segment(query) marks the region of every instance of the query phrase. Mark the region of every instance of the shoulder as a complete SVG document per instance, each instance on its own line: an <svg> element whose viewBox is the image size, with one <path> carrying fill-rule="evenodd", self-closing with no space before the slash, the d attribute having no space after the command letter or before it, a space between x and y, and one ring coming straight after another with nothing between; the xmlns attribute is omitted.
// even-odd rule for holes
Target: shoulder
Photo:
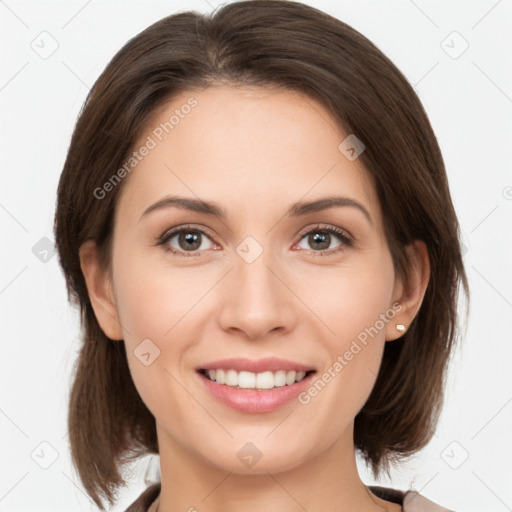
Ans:
<svg viewBox="0 0 512 512"><path fill-rule="evenodd" d="M404 512L453 512L433 502L415 491L409 491L405 493L403 502L403 506Z"/></svg>
<svg viewBox="0 0 512 512"><path fill-rule="evenodd" d="M402 491L394 489L375 486L370 486L369 488L373 494L380 498L402 505L403 509L403 512L453 512L435 503L413 490L406 491Z"/></svg>
<svg viewBox="0 0 512 512"><path fill-rule="evenodd" d="M127 508L125 512L146 512L151 505L156 499L160 492L161 484L162 483L158 482L151 485Z"/></svg>

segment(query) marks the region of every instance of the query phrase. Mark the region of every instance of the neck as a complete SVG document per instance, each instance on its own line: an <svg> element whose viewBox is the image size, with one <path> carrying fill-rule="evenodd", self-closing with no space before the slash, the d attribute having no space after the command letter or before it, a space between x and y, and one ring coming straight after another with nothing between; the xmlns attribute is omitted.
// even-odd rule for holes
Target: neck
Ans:
<svg viewBox="0 0 512 512"><path fill-rule="evenodd" d="M351 430L344 435L327 451L310 457L302 463L283 471L267 471L261 463L259 473L241 474L214 466L187 449L157 424L157 430L160 452L161 478L161 489L160 496L150 509L150 512L172 512L177 510L209 512L258 512L262 510L269 512L295 512L300 508L312 512L350 512L357 510L367 512L400 511L401 507L374 496L360 479L357 468Z"/></svg>

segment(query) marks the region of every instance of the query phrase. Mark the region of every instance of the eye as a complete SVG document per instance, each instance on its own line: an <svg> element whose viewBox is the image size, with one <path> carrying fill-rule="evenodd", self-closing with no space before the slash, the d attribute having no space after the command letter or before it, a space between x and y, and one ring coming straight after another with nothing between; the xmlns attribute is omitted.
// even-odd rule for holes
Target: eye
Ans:
<svg viewBox="0 0 512 512"><path fill-rule="evenodd" d="M190 225L186 225L178 228L174 228L163 233L157 240L157 245L162 246L166 252L170 252L180 257L197 257L201 256L201 251L211 249L214 243L208 234L203 230ZM304 249L300 244L304 242L310 244L314 256L325 256L343 251L347 248L353 246L354 242L350 235L345 231L339 228L332 226L318 226L303 233L300 235L300 241L296 246ZM329 249L333 238L342 242L338 247Z"/></svg>
<svg viewBox="0 0 512 512"><path fill-rule="evenodd" d="M203 230L190 226L185 226L180 228L165 232L158 240L158 245L163 246L164 250L180 256L189 257L196 256L200 256L200 251L211 248L206 241L211 240L207 234Z"/></svg>
<svg viewBox="0 0 512 512"><path fill-rule="evenodd" d="M302 234L298 247L300 247L300 243L304 242L311 245L314 256L325 256L340 252L353 245L353 240L345 231L339 228L331 226L318 226ZM341 241L341 243L336 249L329 248L334 237Z"/></svg>

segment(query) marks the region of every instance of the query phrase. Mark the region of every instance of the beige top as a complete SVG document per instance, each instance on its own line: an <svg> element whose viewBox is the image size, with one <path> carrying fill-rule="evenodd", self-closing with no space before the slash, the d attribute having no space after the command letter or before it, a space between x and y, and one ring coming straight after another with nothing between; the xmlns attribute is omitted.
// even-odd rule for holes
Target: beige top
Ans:
<svg viewBox="0 0 512 512"><path fill-rule="evenodd" d="M440 506L429 500L415 491L411 490L407 491L403 491L382 487L370 486L369 488L373 494L382 499L395 503L400 504L403 512L453 512ZM159 495L161 486L160 481L148 487L124 512L148 512L149 508Z"/></svg>

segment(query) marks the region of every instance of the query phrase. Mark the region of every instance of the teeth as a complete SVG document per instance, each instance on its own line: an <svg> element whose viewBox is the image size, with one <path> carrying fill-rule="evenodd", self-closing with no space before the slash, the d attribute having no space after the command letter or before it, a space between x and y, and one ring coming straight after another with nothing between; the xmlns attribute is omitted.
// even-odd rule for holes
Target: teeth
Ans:
<svg viewBox="0 0 512 512"><path fill-rule="evenodd" d="M281 370L274 372L268 371L260 373L256 373L245 371L238 372L232 369L224 370L225 369L211 370L211 369L206 372L211 381L215 381L219 384L224 384L233 387L237 387L243 389L271 389L275 387L281 387L287 385L291 385L304 379L306 374L304 371L289 371Z"/></svg>

